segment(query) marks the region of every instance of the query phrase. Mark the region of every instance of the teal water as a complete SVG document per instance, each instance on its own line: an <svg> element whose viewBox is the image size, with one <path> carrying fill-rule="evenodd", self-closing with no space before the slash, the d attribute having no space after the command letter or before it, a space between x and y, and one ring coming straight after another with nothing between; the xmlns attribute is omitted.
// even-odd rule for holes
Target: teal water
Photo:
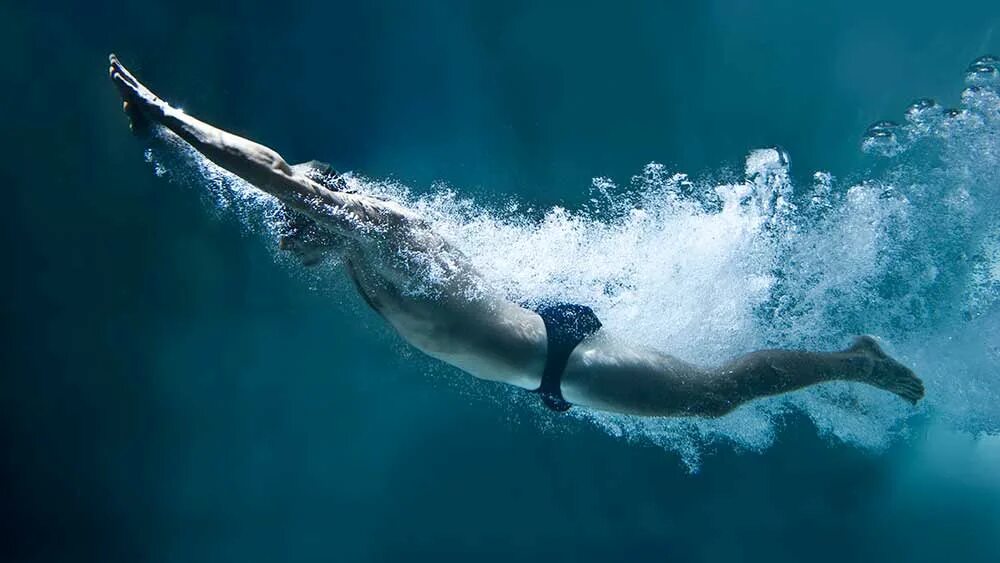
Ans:
<svg viewBox="0 0 1000 563"><path fill-rule="evenodd" d="M477 560L794 561L996 561L1000 555L1000 400L999 102L988 90L963 92L971 60L1000 50L1000 10L991 2L932 4L843 2L829 7L731 0L684 5L535 3L245 6L227 11L193 3L6 8L2 26L7 192L3 374L0 378L0 518L4 560L296 561ZM266 221L267 202L245 198L245 188L175 149L132 139L104 70L111 50L171 101L196 115L277 147L291 162L318 158L355 173L363 189L389 191L423 209L510 296L553 295L594 303L605 323L689 359L707 362L764 345L839 347L856 331L877 333L927 381L928 399L917 411L868 390L834 385L749 406L720 421L646 421L581 412L556 418L500 386L474 382L407 349L353 294L334 268L305 273L278 255ZM938 99L940 111L904 113L921 96ZM863 148L867 126L885 118L900 124L874 133ZM750 152L780 144L790 167L774 152ZM946 106L966 111L947 119Z"/></svg>

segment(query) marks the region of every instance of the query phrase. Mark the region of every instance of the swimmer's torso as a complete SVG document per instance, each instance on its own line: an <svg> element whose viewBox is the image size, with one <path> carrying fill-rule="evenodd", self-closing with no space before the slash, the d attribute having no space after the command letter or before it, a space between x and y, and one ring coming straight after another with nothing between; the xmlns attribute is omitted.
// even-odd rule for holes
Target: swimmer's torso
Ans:
<svg viewBox="0 0 1000 563"><path fill-rule="evenodd" d="M353 245L344 252L344 261L349 274L366 302L389 322L405 340L423 352L482 378L507 382L529 389L538 388L546 358L546 334L544 324L536 313L497 297L484 288L478 287L478 278L461 254L436 235L420 233L421 228L416 226L414 235L372 247Z"/></svg>

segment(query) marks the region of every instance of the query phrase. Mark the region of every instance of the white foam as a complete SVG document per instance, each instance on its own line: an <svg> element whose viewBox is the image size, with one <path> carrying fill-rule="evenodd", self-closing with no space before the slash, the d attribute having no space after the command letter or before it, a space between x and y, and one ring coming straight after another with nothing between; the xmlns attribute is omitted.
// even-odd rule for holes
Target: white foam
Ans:
<svg viewBox="0 0 1000 563"><path fill-rule="evenodd" d="M997 222L1000 203L1000 102L995 93L987 90L964 94L966 112L958 117L912 120L894 133L897 143L879 175L845 186L821 171L808 189L796 190L789 176L788 156L776 149L753 150L747 159L744 181L723 185L696 181L651 163L625 187L604 178L595 179L590 202L582 212L554 207L535 220L527 217L520 201L489 209L442 186L417 196L400 184L350 177L354 189L396 199L417 210L471 259L489 285L516 301L555 299L592 305L607 329L696 363L710 364L765 346L835 349L845 346L853 333L873 333L926 381L928 395L921 408L913 409L892 395L859 385L830 384L749 404L718 420L645 419L576 409L571 414L623 439L651 442L678 453L694 469L706 445L722 441L743 449L760 450L772 444L783 414L794 408L806 414L824 436L867 448L884 448L915 413L930 413L960 431L1000 433L1000 248ZM220 203L257 228L280 230L278 205L271 199L198 158L195 171L186 178L204 178Z"/></svg>

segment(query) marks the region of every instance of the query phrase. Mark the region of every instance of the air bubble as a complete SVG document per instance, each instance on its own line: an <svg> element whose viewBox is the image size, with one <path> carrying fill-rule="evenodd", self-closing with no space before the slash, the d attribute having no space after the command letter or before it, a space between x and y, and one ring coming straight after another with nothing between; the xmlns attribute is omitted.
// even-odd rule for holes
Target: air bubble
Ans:
<svg viewBox="0 0 1000 563"><path fill-rule="evenodd" d="M977 99L981 98L986 94L990 92L990 90L981 86L968 86L960 94L963 105L970 106L975 105Z"/></svg>
<svg viewBox="0 0 1000 563"><path fill-rule="evenodd" d="M922 113L939 106L933 98L922 98L912 102L906 111L907 115L916 113L917 114Z"/></svg>
<svg viewBox="0 0 1000 563"><path fill-rule="evenodd" d="M885 120L881 120L871 125L866 132L862 144L862 150L867 153L874 153L885 157L893 156L899 152L901 148L897 136L899 125L893 121Z"/></svg>
<svg viewBox="0 0 1000 563"><path fill-rule="evenodd" d="M915 101L909 105L905 112L906 119L911 122L918 123L924 122L929 116L939 114L941 109L935 100L928 98L922 98Z"/></svg>
<svg viewBox="0 0 1000 563"><path fill-rule="evenodd" d="M788 153L780 147L775 146L770 148L751 151L746 160L745 171L746 178L762 177L775 174L777 172L782 171L786 173L790 163Z"/></svg>
<svg viewBox="0 0 1000 563"><path fill-rule="evenodd" d="M966 71L966 83L971 86L995 87L1000 85L1000 58L993 55L985 55L972 62Z"/></svg>

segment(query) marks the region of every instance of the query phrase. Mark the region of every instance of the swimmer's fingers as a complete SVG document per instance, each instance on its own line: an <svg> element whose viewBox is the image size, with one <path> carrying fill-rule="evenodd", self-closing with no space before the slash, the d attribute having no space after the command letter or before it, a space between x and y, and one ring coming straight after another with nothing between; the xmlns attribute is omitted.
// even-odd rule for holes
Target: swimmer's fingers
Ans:
<svg viewBox="0 0 1000 563"><path fill-rule="evenodd" d="M130 73L113 53L109 58L109 73L123 94L128 93L132 94L151 103L162 102L157 96Z"/></svg>
<svg viewBox="0 0 1000 563"><path fill-rule="evenodd" d="M150 120L158 121L163 114L166 104L135 78L120 62L113 53L109 58L109 75L117 88L123 100L123 110L130 118L130 126L133 130L144 129Z"/></svg>

